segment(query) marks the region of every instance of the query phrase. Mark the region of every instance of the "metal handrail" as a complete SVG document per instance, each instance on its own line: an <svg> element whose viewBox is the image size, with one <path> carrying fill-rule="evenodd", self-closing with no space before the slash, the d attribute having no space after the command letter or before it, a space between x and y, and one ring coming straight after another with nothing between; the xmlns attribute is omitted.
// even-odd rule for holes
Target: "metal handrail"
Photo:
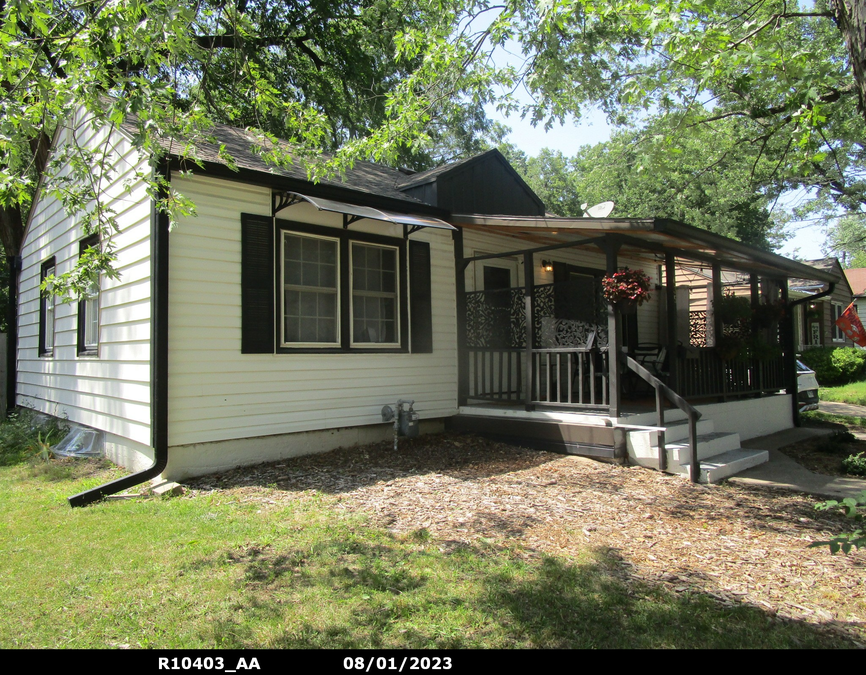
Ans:
<svg viewBox="0 0 866 675"><path fill-rule="evenodd" d="M659 469L663 471L666 467L666 452L663 396L675 405L687 415L689 423L690 481L694 483L699 482L700 470L697 453L697 436L696 425L701 413L643 366L627 354L623 354L626 366L654 388L656 396L656 408L659 431Z"/></svg>

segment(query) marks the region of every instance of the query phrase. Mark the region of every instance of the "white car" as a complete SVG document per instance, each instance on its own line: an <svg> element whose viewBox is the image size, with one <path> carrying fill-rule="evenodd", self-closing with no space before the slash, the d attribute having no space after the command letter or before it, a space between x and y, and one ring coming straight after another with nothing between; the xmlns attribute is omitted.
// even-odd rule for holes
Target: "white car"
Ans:
<svg viewBox="0 0 866 675"><path fill-rule="evenodd" d="M799 360L796 361L798 384L798 401L800 405L800 412L818 409L818 389L819 385L814 371L809 368Z"/></svg>

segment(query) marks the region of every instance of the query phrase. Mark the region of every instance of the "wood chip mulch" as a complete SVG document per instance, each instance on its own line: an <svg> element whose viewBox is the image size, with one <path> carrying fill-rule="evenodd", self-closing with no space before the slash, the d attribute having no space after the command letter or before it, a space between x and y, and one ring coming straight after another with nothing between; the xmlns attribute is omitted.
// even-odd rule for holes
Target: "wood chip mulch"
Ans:
<svg viewBox="0 0 866 675"><path fill-rule="evenodd" d="M623 467L576 457L523 449L470 436L440 435L401 441L397 453L389 443L340 450L202 477L189 483L194 492L231 490L240 500L261 500L264 507L311 498L317 494L332 495L339 510L370 513L374 522L399 534L426 529L444 548L482 542L521 547L529 554L546 554L576 558L589 547L620 559L622 575L679 592L703 592L728 605L750 603L776 616L818 623L847 635L862 646L866 639L866 551L832 555L826 547L809 549L809 544L850 529L850 523L837 514L814 510L817 498L792 492L730 485L694 486L682 478L637 467Z"/></svg>

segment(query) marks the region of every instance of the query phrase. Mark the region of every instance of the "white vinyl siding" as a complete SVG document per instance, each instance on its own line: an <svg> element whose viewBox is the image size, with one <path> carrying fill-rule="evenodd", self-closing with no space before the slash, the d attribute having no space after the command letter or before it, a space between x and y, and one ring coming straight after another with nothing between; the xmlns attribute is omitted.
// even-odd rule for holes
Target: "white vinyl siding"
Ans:
<svg viewBox="0 0 866 675"><path fill-rule="evenodd" d="M457 374L454 255L450 232L423 230L411 236L431 243L433 334L434 353L305 353L241 354L241 213L271 216L271 195L269 189L203 176L173 177L171 185L196 203L198 218L184 218L171 233L169 327L169 444L177 445L364 425L381 424L381 407L402 398L414 399L422 420L451 416L456 413ZM319 212L313 207L303 203L280 212L280 219L334 228L335 236L343 229L340 215ZM398 238L403 234L401 227L374 221L351 223L350 232L364 232Z"/></svg>
<svg viewBox="0 0 866 675"><path fill-rule="evenodd" d="M40 265L51 256L55 256L57 275L72 270L78 260L80 243L84 235L78 223L67 215L57 199L47 194L37 195L22 248L22 269L19 289L18 404L96 428L150 447L150 199L138 174L149 172L148 163L140 159L128 139L118 132L94 131L84 125L78 132L80 142L90 147L106 148L115 158L115 173L104 189L105 205L114 209L121 231L113 235L120 279L102 279L99 301L103 307L101 313L95 311L90 330L91 341L100 341L98 359L78 356L78 302L56 302L53 358L39 358Z"/></svg>

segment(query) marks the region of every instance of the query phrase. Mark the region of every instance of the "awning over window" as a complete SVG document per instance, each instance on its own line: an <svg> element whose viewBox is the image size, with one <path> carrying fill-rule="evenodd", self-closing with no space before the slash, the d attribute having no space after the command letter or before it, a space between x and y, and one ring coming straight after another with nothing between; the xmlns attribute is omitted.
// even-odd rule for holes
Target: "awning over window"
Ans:
<svg viewBox="0 0 866 675"><path fill-rule="evenodd" d="M345 225L360 219L371 219L409 226L413 231L426 227L437 229L456 230L457 228L442 220L433 217L412 215L388 211L317 197L311 197L297 192L286 192L278 207L275 205L275 212L302 200L311 204L319 210L340 213L347 217Z"/></svg>

